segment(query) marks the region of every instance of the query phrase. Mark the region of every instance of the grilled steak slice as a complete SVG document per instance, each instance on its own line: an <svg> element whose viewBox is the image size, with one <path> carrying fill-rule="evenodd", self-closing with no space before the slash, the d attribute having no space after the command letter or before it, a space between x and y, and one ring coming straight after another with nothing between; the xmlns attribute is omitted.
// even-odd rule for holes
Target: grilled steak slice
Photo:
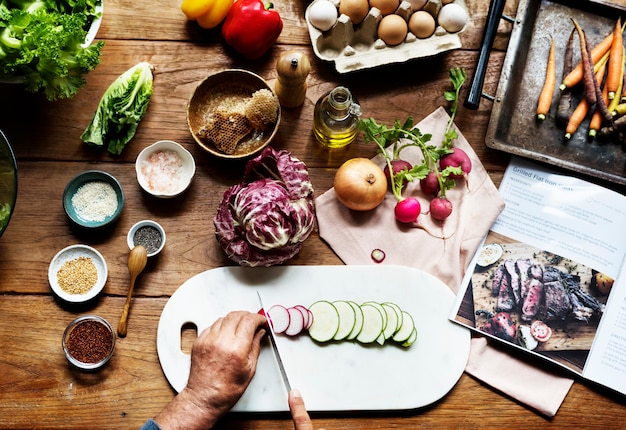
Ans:
<svg viewBox="0 0 626 430"><path fill-rule="evenodd" d="M558 269L552 266L548 266L543 270L543 274L542 278L544 283L549 282L557 281L561 282L562 280L562 272Z"/></svg>
<svg viewBox="0 0 626 430"><path fill-rule="evenodd" d="M508 272L505 271L505 276L503 276L498 295L496 307L496 311L505 311L507 312L513 309L515 305L515 303L512 292L510 286L510 277L508 276Z"/></svg>
<svg viewBox="0 0 626 430"><path fill-rule="evenodd" d="M492 296L498 296L500 291L501 285L503 281L503 279L506 275L506 270L504 266L505 265L499 265L496 269L493 276L492 285Z"/></svg>
<svg viewBox="0 0 626 430"><path fill-rule="evenodd" d="M565 320L571 311L572 307L570 296L562 282L559 280L554 281L549 281L544 283L544 290L546 317L547 320Z"/></svg>
<svg viewBox="0 0 626 430"><path fill-rule="evenodd" d="M541 265L539 264L534 264L529 268L529 272L528 272L530 277L536 279L543 280L543 269Z"/></svg>
<svg viewBox="0 0 626 430"><path fill-rule="evenodd" d="M516 307L521 304L521 295L520 293L521 289L520 282L520 278L517 272L515 261L511 259L507 259L504 264L508 274L510 278L510 284L511 290Z"/></svg>
<svg viewBox="0 0 626 430"><path fill-rule="evenodd" d="M544 303L544 286L542 282L536 279L529 280L528 293L524 299L521 311L521 318L525 321L531 321L537 314L541 305Z"/></svg>
<svg viewBox="0 0 626 430"><path fill-rule="evenodd" d="M518 259L516 262L516 266L520 281L520 297L523 302L527 294L530 280L529 270L531 266L530 259Z"/></svg>

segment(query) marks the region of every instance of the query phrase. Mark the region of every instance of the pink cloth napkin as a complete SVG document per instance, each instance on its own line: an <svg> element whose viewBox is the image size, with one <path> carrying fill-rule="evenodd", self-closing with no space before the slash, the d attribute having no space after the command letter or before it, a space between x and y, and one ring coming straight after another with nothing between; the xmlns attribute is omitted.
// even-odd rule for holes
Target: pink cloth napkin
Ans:
<svg viewBox="0 0 626 430"><path fill-rule="evenodd" d="M380 249L386 254L382 264L412 266L425 271L439 278L457 293L467 266L482 240L504 207L504 201L474 151L458 129L459 136L455 145L464 150L472 160L473 167L466 184L460 179L455 188L446 193L453 206L453 212L443 227L433 222L428 214L429 200L421 192L418 184L409 184L404 192L405 196L413 195L422 202L422 214L419 218L419 223L428 230L396 223L394 215L395 198L389 192L381 205L373 211L359 212L349 210L336 199L334 189L330 189L316 199L316 209L320 236L329 244L337 255L348 265L378 264L372 260L371 254L374 249ZM573 379L557 375L526 363L523 357L519 358L490 346L484 337L472 338L472 345L466 371L496 389L548 416L554 416L573 383ZM421 132L433 134L430 144L437 145L442 139L449 117L445 109L440 107L416 125ZM421 153L417 147L404 149L401 157L412 163L421 162ZM381 155L372 159L381 166L385 164Z"/></svg>

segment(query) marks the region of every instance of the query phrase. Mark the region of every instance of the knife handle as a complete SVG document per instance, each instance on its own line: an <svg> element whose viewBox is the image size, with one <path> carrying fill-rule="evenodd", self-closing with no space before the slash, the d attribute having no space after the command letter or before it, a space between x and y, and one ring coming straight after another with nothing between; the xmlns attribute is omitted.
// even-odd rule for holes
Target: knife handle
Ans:
<svg viewBox="0 0 626 430"><path fill-rule="evenodd" d="M477 110L479 106L480 100L490 53L496 36L499 22L502 16L506 0L491 0L490 6L484 30L483 37L474 75L467 93L464 105L467 109Z"/></svg>

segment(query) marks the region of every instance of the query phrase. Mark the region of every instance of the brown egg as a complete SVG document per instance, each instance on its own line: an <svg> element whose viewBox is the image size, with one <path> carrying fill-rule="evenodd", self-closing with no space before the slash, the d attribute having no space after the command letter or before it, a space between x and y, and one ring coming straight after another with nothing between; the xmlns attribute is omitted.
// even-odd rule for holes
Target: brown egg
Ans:
<svg viewBox="0 0 626 430"><path fill-rule="evenodd" d="M401 0L369 0L369 6L377 8L383 16L391 14L395 12L399 6Z"/></svg>
<svg viewBox="0 0 626 430"><path fill-rule="evenodd" d="M421 39L427 38L431 36L434 32L436 27L436 23L434 17L429 13L425 11L417 11L411 15L408 25L410 31L417 37Z"/></svg>
<svg viewBox="0 0 626 430"><path fill-rule="evenodd" d="M378 37L390 46L398 45L404 41L408 32L408 26L406 21L398 15L394 14L389 14L391 15L384 16L381 20L378 27Z"/></svg>
<svg viewBox="0 0 626 430"><path fill-rule="evenodd" d="M357 25L361 23L367 15L369 11L369 5L368 0L341 0L339 6L339 13L344 14L349 17L353 24Z"/></svg>

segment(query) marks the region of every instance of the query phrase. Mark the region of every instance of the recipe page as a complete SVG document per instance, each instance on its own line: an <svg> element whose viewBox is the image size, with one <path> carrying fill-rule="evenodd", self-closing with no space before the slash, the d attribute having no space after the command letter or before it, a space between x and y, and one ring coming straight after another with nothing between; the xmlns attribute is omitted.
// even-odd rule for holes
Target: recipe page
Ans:
<svg viewBox="0 0 626 430"><path fill-rule="evenodd" d="M620 272L626 252L626 197L603 187L565 174L561 174L530 161L513 157L506 171L499 189L506 205L467 270L450 319L488 336L508 343L528 353L541 356L581 375L590 367L602 366L600 359L590 355L593 346L602 339L607 348L604 363L608 362L608 353L617 354L618 348L606 338L607 333L596 336L605 326L609 332L616 318L622 318L622 329L626 331L626 305L619 316L607 311L607 303L617 302L619 284L612 285ZM626 373L626 358L619 364Z"/></svg>

